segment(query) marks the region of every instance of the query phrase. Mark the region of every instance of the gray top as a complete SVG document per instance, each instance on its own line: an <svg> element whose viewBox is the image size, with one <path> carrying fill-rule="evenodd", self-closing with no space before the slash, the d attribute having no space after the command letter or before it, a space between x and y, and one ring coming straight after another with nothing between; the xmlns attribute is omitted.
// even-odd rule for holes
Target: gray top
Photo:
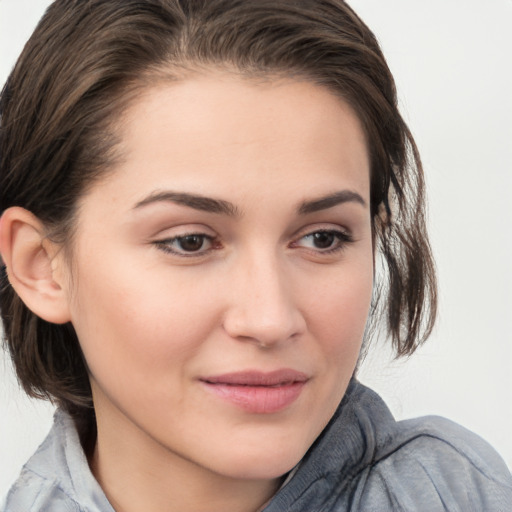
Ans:
<svg viewBox="0 0 512 512"><path fill-rule="evenodd" d="M267 505L264 512L380 512L393 511L512 512L512 477L502 459L487 443L474 434L443 418L432 417L396 422L380 397L357 381L353 381L333 418L301 462L294 474ZM2 512L115 512L91 473L77 435L72 418L57 410L53 427L45 441L25 466L19 478L8 493Z"/></svg>

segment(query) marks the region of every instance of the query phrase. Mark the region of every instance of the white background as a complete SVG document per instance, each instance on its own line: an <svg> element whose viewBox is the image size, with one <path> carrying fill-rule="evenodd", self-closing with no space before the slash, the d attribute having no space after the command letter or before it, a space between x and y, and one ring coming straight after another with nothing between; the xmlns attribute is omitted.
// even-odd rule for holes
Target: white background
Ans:
<svg viewBox="0 0 512 512"><path fill-rule="evenodd" d="M510 211L512 192L512 0L429 0L352 0L351 4L377 35L397 82L402 110L415 136L424 160L430 203L430 229L440 277L440 317L435 333L424 348L408 361L392 362L384 349L376 347L361 374L361 380L376 389L386 400L396 416L402 418L427 414L438 414L451 418L478 433L495 446L512 469L512 215ZM0 497L4 494L22 465L43 438L50 425L52 410L49 405L27 400L18 389L5 357L0 355ZM4 81L23 45L49 1L43 0L0 0L0 84Z"/></svg>

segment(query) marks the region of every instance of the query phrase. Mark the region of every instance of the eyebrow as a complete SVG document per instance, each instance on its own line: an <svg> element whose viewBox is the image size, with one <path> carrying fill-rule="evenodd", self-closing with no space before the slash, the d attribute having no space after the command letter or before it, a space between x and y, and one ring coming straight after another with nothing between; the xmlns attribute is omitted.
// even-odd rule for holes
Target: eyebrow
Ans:
<svg viewBox="0 0 512 512"><path fill-rule="evenodd" d="M136 203L134 210L152 204L162 202L171 202L198 210L218 214L223 214L232 217L241 217L241 211L231 202L190 193L169 191L157 191L152 193L144 199ZM358 203L366 207L366 203L362 196L356 192L348 190L343 190L338 192L319 198L302 202L297 209L298 214L305 215L328 209L343 203L352 202Z"/></svg>
<svg viewBox="0 0 512 512"><path fill-rule="evenodd" d="M239 217L240 213L237 207L228 201L212 198L196 194L192 194L183 192L163 191L152 193L147 197L136 204L134 210L154 203L165 202L171 202L198 210L218 214L223 214L232 217Z"/></svg>
<svg viewBox="0 0 512 512"><path fill-rule="evenodd" d="M331 208L340 204L351 202L355 202L360 204L366 208L366 203L362 196L356 192L348 190L344 190L316 199L305 201L299 206L298 211L299 214L304 215Z"/></svg>

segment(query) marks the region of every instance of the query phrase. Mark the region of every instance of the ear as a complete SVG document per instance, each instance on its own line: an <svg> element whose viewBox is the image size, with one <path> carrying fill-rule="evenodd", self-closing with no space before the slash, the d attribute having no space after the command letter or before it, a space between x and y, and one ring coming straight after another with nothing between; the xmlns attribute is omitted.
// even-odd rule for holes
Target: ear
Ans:
<svg viewBox="0 0 512 512"><path fill-rule="evenodd" d="M20 207L13 207L6 210L0 219L0 253L7 270L8 279L15 291L28 308L38 316L48 322L60 324L70 321L67 282L65 283L64 259L58 246L47 239L42 222L30 212Z"/></svg>

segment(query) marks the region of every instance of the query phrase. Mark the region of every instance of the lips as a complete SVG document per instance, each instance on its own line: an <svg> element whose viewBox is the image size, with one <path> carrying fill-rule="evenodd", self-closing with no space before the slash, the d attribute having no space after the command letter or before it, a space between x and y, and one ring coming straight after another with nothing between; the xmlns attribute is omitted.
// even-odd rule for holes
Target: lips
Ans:
<svg viewBox="0 0 512 512"><path fill-rule="evenodd" d="M292 369L282 369L271 372L251 371L237 372L201 378L200 381L206 389L227 402L248 412L258 414L269 414L278 412L287 408L298 398L309 379L307 375Z"/></svg>

